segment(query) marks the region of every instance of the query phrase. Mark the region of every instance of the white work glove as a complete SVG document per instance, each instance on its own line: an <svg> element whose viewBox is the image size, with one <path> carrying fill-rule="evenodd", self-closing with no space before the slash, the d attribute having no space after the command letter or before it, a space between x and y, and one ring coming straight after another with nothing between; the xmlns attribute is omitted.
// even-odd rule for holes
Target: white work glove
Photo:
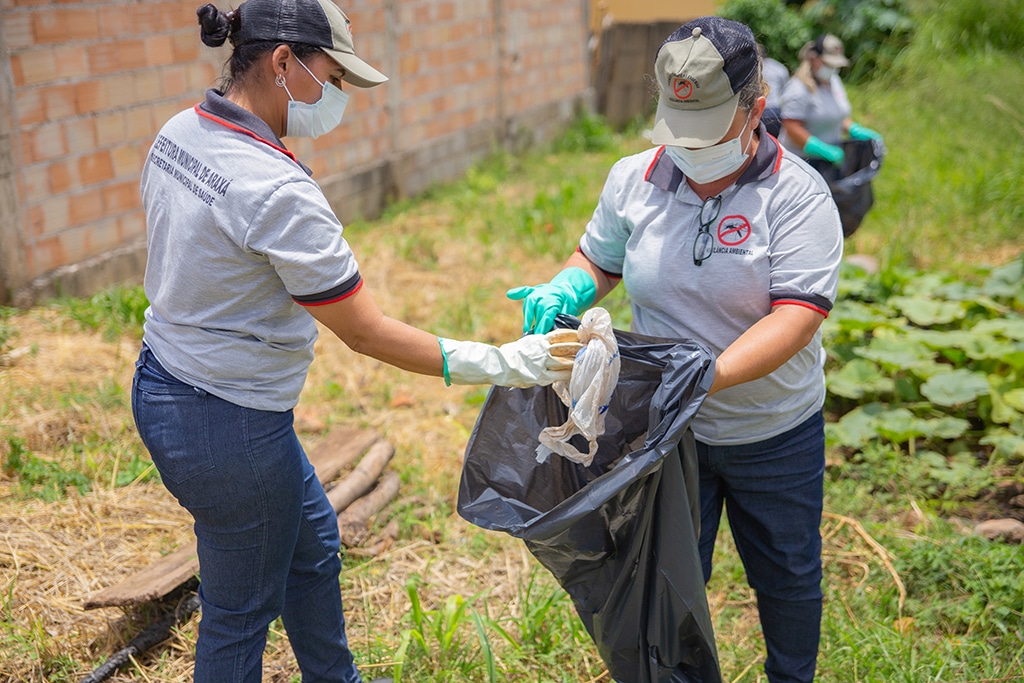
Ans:
<svg viewBox="0 0 1024 683"><path fill-rule="evenodd" d="M502 386L523 388L536 385L547 386L556 381L568 381L571 376L573 356L552 356L552 342L546 335L532 334L498 347L484 343L438 338L445 361L445 379L447 384L490 384ZM559 344L560 352L564 353L565 345Z"/></svg>

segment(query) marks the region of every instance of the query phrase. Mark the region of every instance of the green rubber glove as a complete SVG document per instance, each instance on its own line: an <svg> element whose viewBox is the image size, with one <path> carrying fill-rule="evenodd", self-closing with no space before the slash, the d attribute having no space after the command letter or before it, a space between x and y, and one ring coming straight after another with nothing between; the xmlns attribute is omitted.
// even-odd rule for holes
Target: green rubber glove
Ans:
<svg viewBox="0 0 1024 683"><path fill-rule="evenodd" d="M859 140L882 140L881 134L874 130L853 121L849 127L849 134L852 139Z"/></svg>
<svg viewBox="0 0 1024 683"><path fill-rule="evenodd" d="M841 165L844 158L845 154L841 147L829 144L824 142L817 137L812 135L807 140L804 146L804 151L808 154L825 160L837 166Z"/></svg>
<svg viewBox="0 0 1024 683"><path fill-rule="evenodd" d="M553 329L555 316L560 313L577 315L592 304L596 295L596 284L591 276L583 269L576 267L571 267L561 271L548 283L535 286L520 286L507 291L507 298L514 300L523 300L524 333L533 332L539 334L545 334Z"/></svg>

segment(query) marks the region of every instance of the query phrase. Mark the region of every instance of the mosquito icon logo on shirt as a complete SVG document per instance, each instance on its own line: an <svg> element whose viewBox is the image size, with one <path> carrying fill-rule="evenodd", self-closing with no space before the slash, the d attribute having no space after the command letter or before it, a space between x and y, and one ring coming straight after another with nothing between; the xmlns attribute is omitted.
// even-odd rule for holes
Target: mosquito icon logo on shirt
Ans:
<svg viewBox="0 0 1024 683"><path fill-rule="evenodd" d="M721 244L728 247L732 247L740 245L748 239L751 233L751 225L748 219L741 215L731 215L723 218L718 225L718 239Z"/></svg>

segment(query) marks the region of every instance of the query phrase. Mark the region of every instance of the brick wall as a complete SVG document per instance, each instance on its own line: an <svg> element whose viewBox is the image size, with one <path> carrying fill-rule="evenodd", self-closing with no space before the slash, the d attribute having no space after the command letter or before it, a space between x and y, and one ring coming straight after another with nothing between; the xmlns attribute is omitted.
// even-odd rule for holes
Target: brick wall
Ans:
<svg viewBox="0 0 1024 683"><path fill-rule="evenodd" d="M138 190L139 171L157 130L171 115L195 103L216 80L230 49L202 46L195 14L199 0L0 0L0 303L27 304L57 293L85 295L112 283L138 277L145 263L145 227ZM453 179L496 146L523 145L547 139L581 106L590 106L587 69L585 0L357 0L339 3L352 20L357 52L392 78L387 84L370 90L355 89L340 129L317 140L286 140L291 150L311 167L342 220L375 215L388 199L412 196L435 183Z"/></svg>

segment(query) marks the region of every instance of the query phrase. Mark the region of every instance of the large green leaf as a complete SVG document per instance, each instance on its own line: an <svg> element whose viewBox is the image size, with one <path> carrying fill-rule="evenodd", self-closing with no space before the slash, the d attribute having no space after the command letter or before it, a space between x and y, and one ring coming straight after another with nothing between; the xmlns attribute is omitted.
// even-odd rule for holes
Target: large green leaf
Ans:
<svg viewBox="0 0 1024 683"><path fill-rule="evenodd" d="M992 432L981 438L979 441L982 445L992 445L998 453L1008 458L1019 458L1024 457L1024 436L1017 435L1007 431L1001 430L997 432Z"/></svg>
<svg viewBox="0 0 1024 683"><path fill-rule="evenodd" d="M1024 288L1024 255L1005 265L992 270L989 278L982 287L983 292L994 297L1005 297L1010 298L1020 295Z"/></svg>
<svg viewBox="0 0 1024 683"><path fill-rule="evenodd" d="M829 445L857 448L865 445L878 436L875 420L875 416L884 411L884 406L879 403L872 403L856 408L845 415L837 422L826 425L826 432Z"/></svg>
<svg viewBox="0 0 1024 683"><path fill-rule="evenodd" d="M892 323L892 315L885 309L873 304L868 304L853 300L839 300L835 305L826 322L829 327L838 330L873 330L878 327Z"/></svg>
<svg viewBox="0 0 1024 683"><path fill-rule="evenodd" d="M827 388L832 394L853 399L860 399L866 394L888 394L892 392L894 387L893 380L883 374L875 363L865 359L858 358L844 364L838 371L831 372L827 376Z"/></svg>
<svg viewBox="0 0 1024 683"><path fill-rule="evenodd" d="M1008 354L1004 355L1000 360L1004 363L1017 370L1024 370L1024 348L1020 348L1020 349ZM1018 342L1019 347L1022 343Z"/></svg>
<svg viewBox="0 0 1024 683"><path fill-rule="evenodd" d="M951 366L947 363L929 361L907 367L919 380L926 380L934 376L947 373L951 371Z"/></svg>
<svg viewBox="0 0 1024 683"><path fill-rule="evenodd" d="M934 419L928 419L917 417L910 411L904 408L894 408L879 412L873 418L871 423L879 435L894 443L902 443L918 437L933 439L953 440L962 436L970 428L970 423L966 420L950 416L945 416Z"/></svg>
<svg viewBox="0 0 1024 683"><path fill-rule="evenodd" d="M987 377L981 373L961 368L929 378L921 387L921 393L930 401L941 406L952 407L973 401L980 396L988 394L990 389Z"/></svg>
<svg viewBox="0 0 1024 683"><path fill-rule="evenodd" d="M879 435L894 443L903 443L918 437L929 436L931 432L931 426L927 420L917 417L906 408L893 408L879 413L875 418L875 426Z"/></svg>
<svg viewBox="0 0 1024 683"><path fill-rule="evenodd" d="M875 361L892 370L901 370L932 362L936 354L922 343L900 337L884 336L875 336L866 348L856 349L855 353L863 358Z"/></svg>
<svg viewBox="0 0 1024 683"><path fill-rule="evenodd" d="M938 271L930 271L926 272L918 272L909 277L903 289L909 295L922 298L929 298L938 295L949 286L951 282L949 274Z"/></svg>
<svg viewBox="0 0 1024 683"><path fill-rule="evenodd" d="M991 410L990 421L999 424L1010 424L1022 418L1021 413L1006 401L1005 394L1018 391L1019 381L1015 375L1006 376L989 374Z"/></svg>
<svg viewBox="0 0 1024 683"><path fill-rule="evenodd" d="M932 420L928 420L931 426L931 436L941 439L952 440L959 438L969 429L970 424L967 420L950 416L946 416Z"/></svg>
<svg viewBox="0 0 1024 683"><path fill-rule="evenodd" d="M971 331L977 333L1001 335L1009 339L1020 341L1024 339L1024 318L1020 317L1008 317L1003 317L983 320L979 322L971 328Z"/></svg>
<svg viewBox="0 0 1024 683"><path fill-rule="evenodd" d="M1009 341L998 340L993 337L985 335L978 335L971 343L964 347L967 354L972 360L1000 360L1011 355L1017 351L1015 344Z"/></svg>
<svg viewBox="0 0 1024 683"><path fill-rule="evenodd" d="M1002 394L1003 401L1009 406L1020 412L1024 412L1024 388L1017 388Z"/></svg>
<svg viewBox="0 0 1024 683"><path fill-rule="evenodd" d="M972 332L964 330L908 330L905 336L909 339L920 342L935 350L954 348L963 349L970 345L976 337Z"/></svg>
<svg viewBox="0 0 1024 683"><path fill-rule="evenodd" d="M966 312L962 303L918 297L891 297L887 302L902 312L910 321L919 326L926 327L951 323L964 317Z"/></svg>

